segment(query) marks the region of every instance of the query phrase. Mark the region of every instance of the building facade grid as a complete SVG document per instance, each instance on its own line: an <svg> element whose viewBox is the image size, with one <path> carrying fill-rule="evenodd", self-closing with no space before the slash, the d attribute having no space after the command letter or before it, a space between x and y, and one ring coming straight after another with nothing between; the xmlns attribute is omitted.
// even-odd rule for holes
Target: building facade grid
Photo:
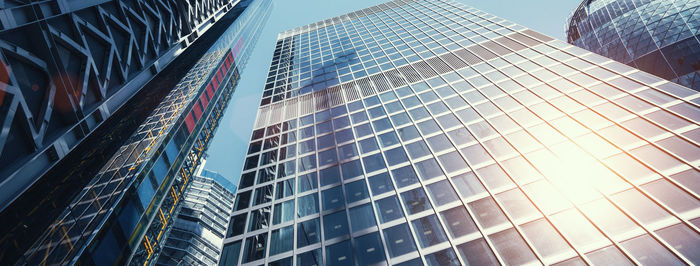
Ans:
<svg viewBox="0 0 700 266"><path fill-rule="evenodd" d="M567 31L569 43L597 53L696 90L700 90L700 38L700 2L692 0L676 0L672 1L650 0L585 0L571 16Z"/></svg>
<svg viewBox="0 0 700 266"><path fill-rule="evenodd" d="M696 92L453 1L395 1L352 13L354 18L342 19L347 15L283 33L279 37L248 152L220 264L314 265L423 264L433 265L586 263L591 264L689 264L698 263L700 206L698 186L700 96Z"/></svg>

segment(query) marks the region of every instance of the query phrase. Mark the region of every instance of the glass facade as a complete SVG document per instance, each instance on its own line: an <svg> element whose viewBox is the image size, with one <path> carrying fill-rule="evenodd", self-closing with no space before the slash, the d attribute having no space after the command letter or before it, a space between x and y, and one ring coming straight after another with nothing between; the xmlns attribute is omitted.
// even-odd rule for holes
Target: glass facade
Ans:
<svg viewBox="0 0 700 266"><path fill-rule="evenodd" d="M25 252L17 263L35 265L54 264L109 265L143 265L152 264L165 245L165 238L174 227L174 221L182 209L183 196L192 183L193 175L203 156L238 83L240 76L258 36L259 31L266 21L272 4L271 0L260 0L249 3L239 16L225 19L224 27L215 38L215 42L204 48L206 52L158 105L155 109L138 128L81 191L52 223L48 228L36 228L43 231L40 238Z"/></svg>
<svg viewBox="0 0 700 266"><path fill-rule="evenodd" d="M234 200L235 186L232 191L228 189L228 185L218 182L226 179L217 173L202 169L205 163L201 163L198 171L194 176L183 197L182 207L173 223L173 227L167 235L163 249L156 256L157 265L217 265L220 257L222 245L227 229Z"/></svg>
<svg viewBox="0 0 700 266"><path fill-rule="evenodd" d="M584 0L570 18L567 32L569 43L637 68L696 90L700 92L700 2L696 0Z"/></svg>
<svg viewBox="0 0 700 266"><path fill-rule="evenodd" d="M575 264L699 264L700 189L698 185L700 93L453 1L423 1L397 0L287 31L279 34L238 190L220 265L365 265L379 263L410 265Z"/></svg>

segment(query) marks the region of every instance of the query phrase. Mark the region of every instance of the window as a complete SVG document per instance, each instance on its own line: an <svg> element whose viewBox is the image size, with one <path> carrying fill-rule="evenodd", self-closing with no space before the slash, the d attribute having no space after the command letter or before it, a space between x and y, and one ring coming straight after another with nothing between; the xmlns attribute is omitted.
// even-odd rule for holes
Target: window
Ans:
<svg viewBox="0 0 700 266"><path fill-rule="evenodd" d="M367 153L378 149L378 146L376 140L373 138L367 138L369 139L365 139L359 142L360 146L360 149L362 153Z"/></svg>
<svg viewBox="0 0 700 266"><path fill-rule="evenodd" d="M418 239L419 244L423 248L425 248L447 241L447 237L443 231L443 230L435 215L432 215L415 220L411 222Z"/></svg>
<svg viewBox="0 0 700 266"><path fill-rule="evenodd" d="M313 154L299 159L298 165L299 171L300 172L310 170L316 168L316 155Z"/></svg>
<svg viewBox="0 0 700 266"><path fill-rule="evenodd" d="M352 158L359 155L355 143L350 143L352 144L345 145L338 148L339 155L340 157L340 161L341 161Z"/></svg>
<svg viewBox="0 0 700 266"><path fill-rule="evenodd" d="M696 251L700 250L700 235L689 227L683 224L677 224L655 231L659 236L686 257L691 263L698 264L700 261L700 254Z"/></svg>
<svg viewBox="0 0 700 266"><path fill-rule="evenodd" d="M431 154L431 153L426 144L421 140L418 141L413 143L411 143L406 145L406 150L407 148L408 153L412 159L416 159Z"/></svg>
<svg viewBox="0 0 700 266"><path fill-rule="evenodd" d="M401 224L399 225L385 229L383 232L385 240L389 253L392 258L415 251L416 247L413 238L409 229L406 224Z"/></svg>
<svg viewBox="0 0 700 266"><path fill-rule="evenodd" d="M588 259L592 262L593 265L634 265L620 250L613 246L609 246L586 254Z"/></svg>
<svg viewBox="0 0 700 266"><path fill-rule="evenodd" d="M406 142L413 139L420 137L420 135L418 131L415 126L411 125L406 127L396 130L399 135L402 141Z"/></svg>
<svg viewBox="0 0 700 266"><path fill-rule="evenodd" d="M297 247L299 248L320 242L320 236L321 238L320 229L320 225L319 218L314 218L314 219L297 223Z"/></svg>
<svg viewBox="0 0 700 266"><path fill-rule="evenodd" d="M302 217L313 214L318 213L318 195L316 194L311 194L306 196L300 197L298 199L297 209L297 213L298 217Z"/></svg>
<svg viewBox="0 0 700 266"><path fill-rule="evenodd" d="M300 176L296 179L298 180L297 193L300 193L314 189L318 188L318 181L317 174L315 172Z"/></svg>
<svg viewBox="0 0 700 266"><path fill-rule="evenodd" d="M394 188L389 177L388 173L381 173L368 178L371 190L373 195L377 195L390 191L394 190Z"/></svg>
<svg viewBox="0 0 700 266"><path fill-rule="evenodd" d="M643 265L681 265L685 264L682 262L675 256L650 236L647 234L627 240L620 243L622 247L628 250L634 258L638 260Z"/></svg>
<svg viewBox="0 0 700 266"><path fill-rule="evenodd" d="M379 236L378 232L374 232L366 235L361 236L355 239L355 251L357 255L359 265L371 265L379 263L385 260L384 252L382 243Z"/></svg>
<svg viewBox="0 0 700 266"><path fill-rule="evenodd" d="M460 266L461 264L458 259L457 256L451 248L446 249L424 256L428 266L441 266L445 265L454 266Z"/></svg>
<svg viewBox="0 0 700 266"><path fill-rule="evenodd" d="M239 260L241 245L241 241L234 241L236 242L229 243L224 245L222 251L221 255L220 260L221 265L235 265L239 264Z"/></svg>
<svg viewBox="0 0 700 266"><path fill-rule="evenodd" d="M293 246L294 235L294 229L291 225L286 227L275 230L272 230L270 240L270 256L292 250Z"/></svg>
<svg viewBox="0 0 700 266"><path fill-rule="evenodd" d="M542 218L535 221L522 225L521 228L525 236L539 253L544 257L552 257L572 250L564 240L545 219Z"/></svg>
<svg viewBox="0 0 700 266"><path fill-rule="evenodd" d="M266 185L255 190L254 203L253 205L256 205L266 203L271 201L272 200L273 192L273 185Z"/></svg>
<svg viewBox="0 0 700 266"><path fill-rule="evenodd" d="M315 149L315 142L314 138L309 140L298 143L298 150L299 154L303 154L314 151Z"/></svg>
<svg viewBox="0 0 700 266"><path fill-rule="evenodd" d="M378 136L382 147L385 147L393 145L400 143L399 142L397 135L393 132L388 132Z"/></svg>
<svg viewBox="0 0 700 266"><path fill-rule="evenodd" d="M353 140L354 138L352 131L352 129L347 129L339 131L335 132L336 140L338 144L347 142L348 141Z"/></svg>
<svg viewBox="0 0 700 266"><path fill-rule="evenodd" d="M431 205L423 189L421 187L405 192L401 193L401 196L407 211L410 214L414 214L430 209Z"/></svg>
<svg viewBox="0 0 700 266"><path fill-rule="evenodd" d="M326 247L326 263L329 265L355 265L353 257L352 250L353 250L351 245L350 240L348 240Z"/></svg>
<svg viewBox="0 0 700 266"><path fill-rule="evenodd" d="M244 252L244 257L243 262L246 263L261 259L265 256L265 250L267 239L267 233L263 233L256 236L248 237L246 241Z"/></svg>
<svg viewBox="0 0 700 266"><path fill-rule="evenodd" d="M486 242L483 238L480 238L463 244L460 244L457 248L463 260L470 265L498 265L500 264Z"/></svg>
<svg viewBox="0 0 700 266"><path fill-rule="evenodd" d="M350 208L350 217L352 229L353 232L358 232L364 229L371 227L376 226L376 223L373 210L371 204L367 203L368 204L361 205L357 207Z"/></svg>
<svg viewBox="0 0 700 266"><path fill-rule="evenodd" d="M444 134L440 134L435 136L434 136L427 139L428 143L435 153L448 149L452 148L453 146Z"/></svg>
<svg viewBox="0 0 700 266"><path fill-rule="evenodd" d="M414 164L420 177L424 181L432 179L444 175L438 164L436 160L431 158Z"/></svg>
<svg viewBox="0 0 700 266"><path fill-rule="evenodd" d="M275 204L274 208L273 223L274 224L278 224L290 221L294 219L294 200L290 200L282 203Z"/></svg>
<svg viewBox="0 0 700 266"><path fill-rule="evenodd" d="M244 191L246 192L237 193L236 200L234 206L234 211L237 211L248 208L250 204L250 199L252 192L253 191Z"/></svg>
<svg viewBox="0 0 700 266"><path fill-rule="evenodd" d="M380 222L383 223L395 220L403 217L403 212L399 204L398 200L396 196L392 196L378 200L375 202Z"/></svg>
<svg viewBox="0 0 700 266"><path fill-rule="evenodd" d="M366 173L370 173L379 170L384 169L386 166L383 158L382 156L379 152L378 154L374 154L363 158L362 160L365 166Z"/></svg>
<svg viewBox="0 0 700 266"><path fill-rule="evenodd" d="M502 212L499 207L491 197L487 197L467 204L472 211L477 220L482 226L485 229L503 224L508 222L505 216Z"/></svg>
<svg viewBox="0 0 700 266"><path fill-rule="evenodd" d="M441 212L440 214L444 221L447 226L448 231L453 238L457 238L465 235L473 233L478 231L478 229L471 217L468 213L464 207L460 206Z"/></svg>
<svg viewBox="0 0 700 266"><path fill-rule="evenodd" d="M355 177L360 176L364 175L363 174L362 166L360 161L359 159L357 160L352 161L342 164L341 169L342 167L343 179L346 180Z"/></svg>
<svg viewBox="0 0 700 266"><path fill-rule="evenodd" d="M324 236L326 240L345 235L349 233L348 223L347 218L346 212L347 211L343 210L338 212L326 215L323 217L324 231Z"/></svg>
<svg viewBox="0 0 700 266"><path fill-rule="evenodd" d="M329 168L327 168L319 171L320 178L321 182L321 186L324 186L337 183L340 182L340 173L337 165Z"/></svg>
<svg viewBox="0 0 700 266"><path fill-rule="evenodd" d="M514 220L525 219L536 216L540 215L539 211L533 205L525 196L520 190L516 188L500 193L496 195L496 199L502 204L506 212L512 216Z"/></svg>
<svg viewBox="0 0 700 266"><path fill-rule="evenodd" d="M404 162L408 162L408 158L402 147L398 147L384 152L385 156L387 159L389 166L393 166Z"/></svg>
<svg viewBox="0 0 700 266"><path fill-rule="evenodd" d="M493 243L495 249L501 256L506 264L518 265L522 265L535 262L537 259L525 242L513 228L511 228L504 231L499 232L489 236Z"/></svg>
<svg viewBox="0 0 700 266"><path fill-rule="evenodd" d="M321 254L321 249L318 249L310 251L298 255L297 258L297 265L322 265L323 261L323 258ZM229 264L225 264L223 265L227 265Z"/></svg>
<svg viewBox="0 0 700 266"><path fill-rule="evenodd" d="M291 179L285 180L277 183L277 190L276 199L279 199L290 196L294 194L295 179L293 178Z"/></svg>
<svg viewBox="0 0 700 266"><path fill-rule="evenodd" d="M454 190L450 184L447 180L443 180L438 182L431 184L427 186L428 192L430 193L431 197L436 204L440 206L458 200L458 197Z"/></svg>
<svg viewBox="0 0 700 266"><path fill-rule="evenodd" d="M474 137L464 128L458 128L447 133L448 135L457 146L459 146L471 143L475 141Z"/></svg>
<svg viewBox="0 0 700 266"><path fill-rule="evenodd" d="M369 197L367 187L365 183L365 180L359 180L354 182L345 184L346 196L346 201L349 203L355 202Z"/></svg>
<svg viewBox="0 0 700 266"><path fill-rule="evenodd" d="M449 153L438 156L438 158L447 172L450 173L461 171L467 169L468 167L466 163L459 153L455 151Z"/></svg>
<svg viewBox="0 0 700 266"><path fill-rule="evenodd" d="M318 148L321 149L332 147L335 145L334 139L334 135L332 134L328 134L330 135L323 135L325 136L318 137L317 141L318 143Z"/></svg>
<svg viewBox="0 0 700 266"><path fill-rule="evenodd" d="M322 193L323 206L323 210L330 210L340 208L344 206L342 186L337 186L332 188L324 190Z"/></svg>
<svg viewBox="0 0 700 266"><path fill-rule="evenodd" d="M336 151L335 149L331 149L326 151L321 152L320 151L318 156L319 158L319 165L321 166L333 164L337 163L337 158Z"/></svg>

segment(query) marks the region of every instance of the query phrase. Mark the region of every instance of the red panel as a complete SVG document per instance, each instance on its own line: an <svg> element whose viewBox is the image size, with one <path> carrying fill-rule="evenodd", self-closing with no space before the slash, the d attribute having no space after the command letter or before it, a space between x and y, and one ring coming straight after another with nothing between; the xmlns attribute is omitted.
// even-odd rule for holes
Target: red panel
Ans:
<svg viewBox="0 0 700 266"><path fill-rule="evenodd" d="M217 70L217 76L219 80L223 80L222 70L220 68L218 72Z"/></svg>
<svg viewBox="0 0 700 266"><path fill-rule="evenodd" d="M208 99L211 99L213 97L214 93L212 89L211 84L209 84L208 86L207 84L206 90Z"/></svg>
<svg viewBox="0 0 700 266"><path fill-rule="evenodd" d="M191 133L194 128L195 124L194 117L193 119L192 113L189 113L186 118L185 120L187 128L189 133Z"/></svg>
<svg viewBox="0 0 700 266"><path fill-rule="evenodd" d="M199 102L196 102L194 107L193 109L195 116L196 120L199 120L201 118L202 112L201 106Z"/></svg>
<svg viewBox="0 0 700 266"><path fill-rule="evenodd" d="M206 94L206 90L205 93L204 91L200 97L200 100L202 104L204 110L205 109L206 109L208 104L208 100Z"/></svg>
<svg viewBox="0 0 700 266"><path fill-rule="evenodd" d="M213 86L214 91L218 90L218 85L219 87L218 80L217 82L216 78L212 78L212 81L211 82Z"/></svg>

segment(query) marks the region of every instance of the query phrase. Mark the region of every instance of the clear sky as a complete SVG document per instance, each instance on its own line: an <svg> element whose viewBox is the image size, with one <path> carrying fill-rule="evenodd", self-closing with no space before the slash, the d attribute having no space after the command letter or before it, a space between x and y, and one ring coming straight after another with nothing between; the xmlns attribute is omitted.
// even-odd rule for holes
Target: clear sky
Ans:
<svg viewBox="0 0 700 266"><path fill-rule="evenodd" d="M244 160L266 77L272 57L278 33L287 30L382 3L385 0L273 0L274 4L270 19L264 28L232 98L209 148L206 169L218 172L237 184ZM553 37L564 40L566 19L582 0L459 0L463 3Z"/></svg>

